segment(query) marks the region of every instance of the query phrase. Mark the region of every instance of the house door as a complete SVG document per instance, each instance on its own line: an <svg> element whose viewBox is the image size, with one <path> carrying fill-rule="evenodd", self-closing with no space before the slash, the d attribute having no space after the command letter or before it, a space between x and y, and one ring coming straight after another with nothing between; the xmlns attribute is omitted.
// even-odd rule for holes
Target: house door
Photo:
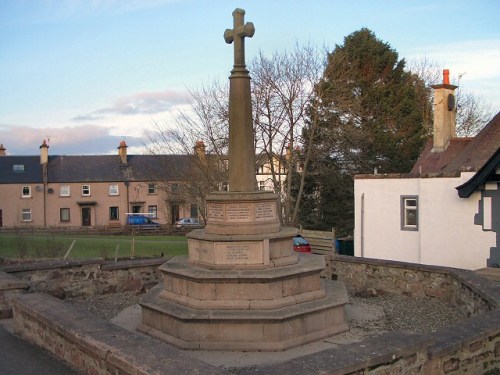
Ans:
<svg viewBox="0 0 500 375"><path fill-rule="evenodd" d="M171 223L173 224L180 219L179 214L179 205L175 204L172 204L171 209L171 213L172 213L171 217L172 221Z"/></svg>
<svg viewBox="0 0 500 375"><path fill-rule="evenodd" d="M132 213L141 213L142 211L142 205L132 205Z"/></svg>
<svg viewBox="0 0 500 375"><path fill-rule="evenodd" d="M91 208L89 207L82 207L81 211L82 215L82 226L91 226Z"/></svg>

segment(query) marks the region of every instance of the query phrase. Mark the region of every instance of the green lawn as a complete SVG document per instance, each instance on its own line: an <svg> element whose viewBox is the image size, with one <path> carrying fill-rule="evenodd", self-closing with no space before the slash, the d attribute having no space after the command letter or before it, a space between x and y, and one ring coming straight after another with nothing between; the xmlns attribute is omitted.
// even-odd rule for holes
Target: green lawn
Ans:
<svg viewBox="0 0 500 375"><path fill-rule="evenodd" d="M174 256L187 254L187 239L183 236L139 236L123 235L113 236L109 235L63 234L0 234L0 257L9 258L63 258L71 244L75 241L68 258L91 258L95 257L114 258L118 245L118 257L129 257L133 255L137 257L148 256Z"/></svg>

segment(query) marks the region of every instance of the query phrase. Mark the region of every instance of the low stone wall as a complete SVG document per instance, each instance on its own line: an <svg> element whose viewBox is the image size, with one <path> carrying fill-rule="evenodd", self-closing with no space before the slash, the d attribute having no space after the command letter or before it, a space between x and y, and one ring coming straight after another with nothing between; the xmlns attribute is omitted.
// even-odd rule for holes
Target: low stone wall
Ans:
<svg viewBox="0 0 500 375"><path fill-rule="evenodd" d="M461 374L498 374L495 369L500 368L500 284L494 284L469 271L396 262L333 255L329 261L332 265L334 274L354 293L392 293L431 298L442 298L465 310L471 317L455 323L430 334L420 334L396 331L366 339L362 341L268 366L254 366L237 370L238 375L290 373L299 375L306 374L377 374L432 374L456 375ZM167 344L123 330L113 324L97 319L86 312L44 294L37 293L20 295L13 298L15 331L24 338L46 348L75 367L89 374L127 374L228 373L223 369L214 367L198 361ZM127 280L131 275L128 270L142 268L130 266L123 268L119 265L100 263L100 272L122 274L115 280ZM19 270L12 273L28 277L29 271ZM64 266L58 272L68 271ZM45 278L52 272L47 270ZM116 277L107 275L108 280Z"/></svg>
<svg viewBox="0 0 500 375"><path fill-rule="evenodd" d="M336 255L331 254L329 262L331 265L333 274L345 282L350 294L372 294L383 293L404 295L414 297L438 298L450 302L468 316L474 316L500 307L500 299L499 288L494 286L491 282L470 271L444 267L432 266L383 260Z"/></svg>
<svg viewBox="0 0 500 375"><path fill-rule="evenodd" d="M0 319L4 319L12 317L11 299L15 296L26 291L29 285L25 282L15 277L4 272L0 272Z"/></svg>
<svg viewBox="0 0 500 375"><path fill-rule="evenodd" d="M138 291L142 289L149 289L161 281L161 274L158 270L158 266L166 262L167 258L152 258L150 259L128 260L115 262L98 259L61 261L63 260L44 261L7 265L0 267L0 270L14 276L30 285L30 291L37 292L44 292L55 296L59 298L95 295L128 291Z"/></svg>
<svg viewBox="0 0 500 375"><path fill-rule="evenodd" d="M105 321L98 319L86 311L74 307L46 294L37 293L20 295L13 300L14 320L14 331L25 340L43 347L78 370L86 374L99 375L122 375L126 374L141 375L168 374L220 374L219 369L197 360L182 353L168 345L135 332L131 332Z"/></svg>

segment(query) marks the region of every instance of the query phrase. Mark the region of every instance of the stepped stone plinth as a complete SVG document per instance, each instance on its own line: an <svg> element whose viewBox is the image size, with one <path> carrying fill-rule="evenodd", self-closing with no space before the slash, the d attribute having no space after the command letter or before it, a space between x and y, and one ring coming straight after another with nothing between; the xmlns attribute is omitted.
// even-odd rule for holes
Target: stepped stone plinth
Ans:
<svg viewBox="0 0 500 375"><path fill-rule="evenodd" d="M235 65L231 73L229 123L229 192L214 192L206 197L206 225L204 229L195 230L188 234L188 256L173 258L159 268L163 275L163 283L152 289L142 301L142 323L139 330L186 349L261 351L283 350L318 340L348 330L344 315L344 306L348 301L344 283L321 280L320 273L325 268L324 257L315 255L299 255L293 251L293 238L298 231L294 228L281 228L278 195L255 190L256 186L249 76L244 64L243 37L253 35L254 28L251 23L243 24L244 11L238 9L233 12L235 30L226 30L225 41L235 43Z"/></svg>

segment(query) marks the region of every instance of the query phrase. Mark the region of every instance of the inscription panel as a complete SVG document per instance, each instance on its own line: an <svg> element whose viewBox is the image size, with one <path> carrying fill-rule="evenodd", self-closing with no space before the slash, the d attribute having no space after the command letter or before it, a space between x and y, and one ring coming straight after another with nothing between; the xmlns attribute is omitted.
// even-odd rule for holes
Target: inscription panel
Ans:
<svg viewBox="0 0 500 375"><path fill-rule="evenodd" d="M276 204L273 202L260 202L262 203L257 203L255 207L255 220L256 222L272 220L276 218Z"/></svg>
<svg viewBox="0 0 500 375"><path fill-rule="evenodd" d="M263 264L263 248L262 243L256 242L221 242L215 244L215 264Z"/></svg>
<svg viewBox="0 0 500 375"><path fill-rule="evenodd" d="M224 219L224 204L210 203L208 205L208 219L214 221L223 221Z"/></svg>
<svg viewBox="0 0 500 375"><path fill-rule="evenodd" d="M203 241L188 239L188 247L189 259L195 261L207 262L212 263L214 262L214 246L212 242L207 241Z"/></svg>
<svg viewBox="0 0 500 375"><path fill-rule="evenodd" d="M241 203L239 204L228 204L226 207L226 220L232 222L250 222L252 217L251 216L251 204L246 204Z"/></svg>

